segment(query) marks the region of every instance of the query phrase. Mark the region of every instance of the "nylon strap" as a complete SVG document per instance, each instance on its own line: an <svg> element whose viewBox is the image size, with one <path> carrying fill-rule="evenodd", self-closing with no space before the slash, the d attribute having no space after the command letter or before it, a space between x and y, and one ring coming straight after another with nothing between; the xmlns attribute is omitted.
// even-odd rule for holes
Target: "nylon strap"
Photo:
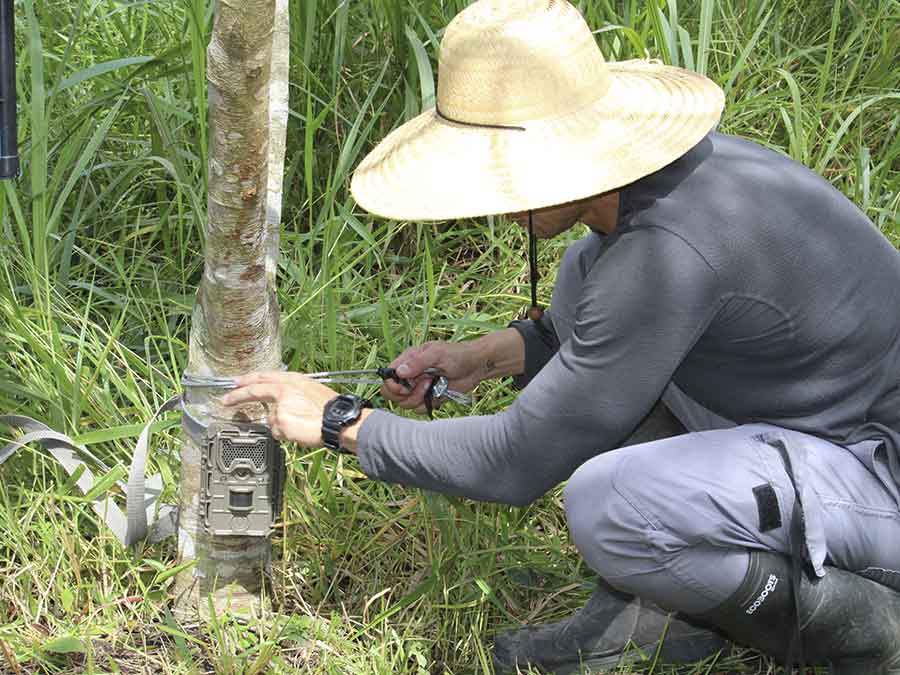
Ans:
<svg viewBox="0 0 900 675"><path fill-rule="evenodd" d="M92 508L124 546L130 546L147 537L152 544L174 534L177 528L177 508L172 505L157 503L162 490L162 476L158 474L144 478L151 426L161 414L173 410L181 404L182 396L178 394L170 398L157 409L143 429L135 446L127 484L116 482L126 493L126 513L107 495L98 495L92 502ZM22 434L0 450L0 464L22 448L33 442L39 443L71 476L83 466L82 473L75 482L83 494L88 494L96 482L93 473L82 458L86 458L96 463L105 471L110 470L84 447L68 436L50 429L47 425L30 417L18 415L0 415L0 424L21 430Z"/></svg>
<svg viewBox="0 0 900 675"><path fill-rule="evenodd" d="M174 409L181 404L181 394L169 398L152 416L143 429L136 444L129 473L126 495L127 522L128 526L123 545L130 546L146 536L148 528L148 522L154 517L153 506L158 499L162 488L161 474L155 474L151 479L159 479L149 486L157 491L149 501L149 507L146 498L145 469L148 452L150 428L159 415Z"/></svg>

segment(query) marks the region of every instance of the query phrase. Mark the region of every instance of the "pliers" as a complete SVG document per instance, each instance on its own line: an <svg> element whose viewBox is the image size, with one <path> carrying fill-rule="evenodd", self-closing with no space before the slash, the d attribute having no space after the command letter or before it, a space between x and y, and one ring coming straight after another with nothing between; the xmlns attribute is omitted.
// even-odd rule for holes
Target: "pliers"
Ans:
<svg viewBox="0 0 900 675"><path fill-rule="evenodd" d="M306 376L323 383L373 384L378 385L389 379L394 381L411 391L414 385L407 379L400 377L392 366L372 369L333 371L306 374ZM424 403L429 417L433 419L434 401L443 399L450 400L463 405L468 405L472 402L470 397L462 393L449 388L449 381L439 368L426 368L422 374L433 377L424 395ZM380 378L365 379L366 374Z"/></svg>
<svg viewBox="0 0 900 675"><path fill-rule="evenodd" d="M409 390L413 389L413 382L399 376L394 367L379 367L379 368L306 373L305 376L323 383L381 385L387 380L392 380ZM424 403L429 417L433 418L434 402L445 399L464 405L471 405L471 398L463 393L450 389L448 380L440 368L427 368L422 373L433 377L424 395ZM236 388L235 378L208 378L184 373L181 383L184 387L228 390Z"/></svg>
<svg viewBox="0 0 900 675"><path fill-rule="evenodd" d="M408 389L412 389L413 385L410 381L399 376L394 367L381 367L372 369L345 370L337 371L326 371L314 373L306 373L305 376L323 383L379 384L387 380L392 380ZM372 376L369 380L364 376Z"/></svg>

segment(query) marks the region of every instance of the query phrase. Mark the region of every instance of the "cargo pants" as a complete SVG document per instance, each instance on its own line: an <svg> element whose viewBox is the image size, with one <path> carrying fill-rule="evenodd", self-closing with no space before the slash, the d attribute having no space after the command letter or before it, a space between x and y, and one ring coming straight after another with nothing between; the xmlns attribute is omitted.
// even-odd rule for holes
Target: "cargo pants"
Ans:
<svg viewBox="0 0 900 675"><path fill-rule="evenodd" d="M798 543L790 537L792 520L802 513L804 554L813 575L824 576L826 564L862 574L900 588L900 510L896 486L887 480L886 457L875 440L847 448L808 434L765 424L736 425L695 403L673 384L661 398L689 433L625 447L596 456L577 469L565 486L565 508L572 539L589 566L614 587L644 598L670 610L698 615L720 604L735 592L746 574L749 550L766 550L790 555ZM558 274L551 305L554 327L561 342L571 334L581 283L599 238L591 235L569 247Z"/></svg>

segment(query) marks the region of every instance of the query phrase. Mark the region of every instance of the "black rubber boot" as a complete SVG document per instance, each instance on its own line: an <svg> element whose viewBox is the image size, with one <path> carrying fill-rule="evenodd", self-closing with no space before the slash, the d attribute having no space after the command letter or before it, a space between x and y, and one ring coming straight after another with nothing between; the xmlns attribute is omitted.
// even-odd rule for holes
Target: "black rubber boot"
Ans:
<svg viewBox="0 0 900 675"><path fill-rule="evenodd" d="M825 577L811 581L803 574L796 595L800 613L800 643L803 659L807 664L830 665L833 675L900 675L900 594L888 587L847 571L828 566ZM796 638L797 627L792 589L790 559L779 554L755 551L750 553L750 566L742 584L732 597L700 619L720 628L737 642L760 650L784 663L790 658L796 662L798 653L790 654L791 641Z"/></svg>
<svg viewBox="0 0 900 675"><path fill-rule="evenodd" d="M636 598L619 592L602 582L583 608L567 619L555 623L518 629L495 637L493 656L496 673L515 673L517 668L524 671L530 666L558 675L605 672L618 665L655 657L662 663L688 663L700 660L716 653L728 644L722 636L710 630L692 625Z"/></svg>

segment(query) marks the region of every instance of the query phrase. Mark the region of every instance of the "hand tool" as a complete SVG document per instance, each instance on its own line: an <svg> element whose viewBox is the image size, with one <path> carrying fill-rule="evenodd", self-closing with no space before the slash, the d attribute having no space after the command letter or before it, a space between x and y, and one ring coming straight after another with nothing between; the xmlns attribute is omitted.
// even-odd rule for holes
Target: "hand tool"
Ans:
<svg viewBox="0 0 900 675"><path fill-rule="evenodd" d="M381 385L386 380L390 379L410 390L415 386L409 380L398 375L394 367L379 367L370 369L360 369L306 373L302 374L321 383L334 384L350 384ZM429 417L433 417L434 401L449 400L462 405L471 405L471 397L450 388L448 379L440 368L427 368L422 373L432 378L423 400ZM181 382L184 387L228 390L236 388L235 378L210 378L187 374L183 375Z"/></svg>

